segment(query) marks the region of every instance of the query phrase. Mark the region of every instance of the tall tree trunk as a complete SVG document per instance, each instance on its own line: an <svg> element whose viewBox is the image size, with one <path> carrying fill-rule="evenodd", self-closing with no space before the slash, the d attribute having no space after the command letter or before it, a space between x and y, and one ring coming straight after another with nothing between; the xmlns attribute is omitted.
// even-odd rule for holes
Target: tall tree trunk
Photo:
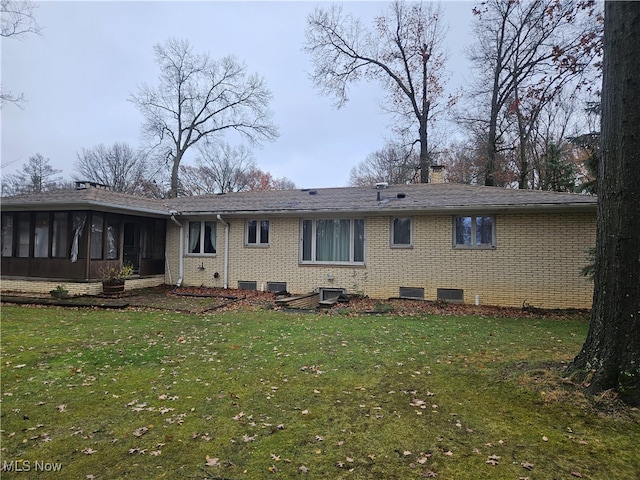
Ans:
<svg viewBox="0 0 640 480"><path fill-rule="evenodd" d="M592 392L613 389L617 390L625 401L640 406L640 95L640 2L606 1L605 6L604 62L602 133L601 141L602 153L599 166L598 230L597 235L593 307L588 335L584 346L568 369L574 379L588 383Z"/></svg>
<svg viewBox="0 0 640 480"><path fill-rule="evenodd" d="M420 155L419 159L420 173L420 183L429 183L429 176L430 162L428 150L427 124L426 120L421 120L419 129L420 143Z"/></svg>
<svg viewBox="0 0 640 480"><path fill-rule="evenodd" d="M178 149L177 154L173 157L172 163L169 197L174 198L178 197L179 191L179 168L183 154L182 150Z"/></svg>

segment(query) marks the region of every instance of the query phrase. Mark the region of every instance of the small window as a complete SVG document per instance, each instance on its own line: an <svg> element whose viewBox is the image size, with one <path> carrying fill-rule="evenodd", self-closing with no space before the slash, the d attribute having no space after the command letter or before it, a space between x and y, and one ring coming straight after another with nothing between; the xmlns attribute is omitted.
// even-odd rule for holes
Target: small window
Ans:
<svg viewBox="0 0 640 480"><path fill-rule="evenodd" d="M395 247L410 247L412 244L412 219L409 217L402 217L392 219L391 240L391 245Z"/></svg>
<svg viewBox="0 0 640 480"><path fill-rule="evenodd" d="M193 254L216 254L216 221L193 221L189 223L188 253Z"/></svg>
<svg viewBox="0 0 640 480"><path fill-rule="evenodd" d="M465 248L490 248L495 246L495 222L493 216L459 216L454 218L454 246Z"/></svg>
<svg viewBox="0 0 640 480"><path fill-rule="evenodd" d="M247 231L246 244L255 246L256 245L269 245L269 231L270 229L269 220L247 220Z"/></svg>

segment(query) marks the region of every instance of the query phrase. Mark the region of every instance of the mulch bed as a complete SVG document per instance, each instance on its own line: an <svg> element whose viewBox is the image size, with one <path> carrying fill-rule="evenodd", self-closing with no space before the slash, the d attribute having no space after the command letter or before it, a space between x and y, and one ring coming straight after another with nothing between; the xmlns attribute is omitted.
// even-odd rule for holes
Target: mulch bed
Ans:
<svg viewBox="0 0 640 480"><path fill-rule="evenodd" d="M244 309L258 309L291 310L276 305L277 294L270 292L202 287L179 287L162 286L153 288L127 291L117 296L82 296L58 300L50 297L20 294L8 292L3 294L0 300L5 303L51 305L70 307L101 308L149 308L198 313ZM312 310L332 315L391 315L404 316L427 315L441 315L462 316L466 315L521 318L555 318L578 317L589 318L589 310L557 310L543 309L526 306L519 308L467 305L424 300L394 299L380 300L354 296L353 295L329 308Z"/></svg>

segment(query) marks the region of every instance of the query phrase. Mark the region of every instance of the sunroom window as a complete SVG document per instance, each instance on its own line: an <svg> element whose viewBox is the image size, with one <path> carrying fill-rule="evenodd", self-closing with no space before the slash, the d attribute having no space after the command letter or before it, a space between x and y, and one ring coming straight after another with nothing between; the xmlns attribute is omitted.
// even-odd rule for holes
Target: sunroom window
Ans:
<svg viewBox="0 0 640 480"><path fill-rule="evenodd" d="M495 246L495 222L493 216L458 216L454 218L454 247L481 248L490 248Z"/></svg>
<svg viewBox="0 0 640 480"><path fill-rule="evenodd" d="M301 232L301 258L303 263L364 263L364 244L365 240L364 227L364 219L307 219L302 221Z"/></svg>
<svg viewBox="0 0 640 480"><path fill-rule="evenodd" d="M54 212L53 217L52 244L52 257L57 258L65 258L68 250L67 246L68 244L68 214L65 212Z"/></svg>
<svg viewBox="0 0 640 480"><path fill-rule="evenodd" d="M3 214L1 218L2 218L2 234L1 238L2 246L2 257L9 257L13 256L13 237L14 233L13 216L10 214Z"/></svg>
<svg viewBox="0 0 640 480"><path fill-rule="evenodd" d="M216 221L191 221L189 224L188 252L191 254L216 254Z"/></svg>

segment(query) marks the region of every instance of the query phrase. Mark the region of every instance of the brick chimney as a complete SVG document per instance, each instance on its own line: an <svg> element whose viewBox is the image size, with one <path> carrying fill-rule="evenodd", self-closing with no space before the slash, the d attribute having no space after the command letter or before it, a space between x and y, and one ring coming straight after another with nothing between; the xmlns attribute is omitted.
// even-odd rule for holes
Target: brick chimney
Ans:
<svg viewBox="0 0 640 480"><path fill-rule="evenodd" d="M445 183L445 165L431 165L430 168L429 183L438 184Z"/></svg>

